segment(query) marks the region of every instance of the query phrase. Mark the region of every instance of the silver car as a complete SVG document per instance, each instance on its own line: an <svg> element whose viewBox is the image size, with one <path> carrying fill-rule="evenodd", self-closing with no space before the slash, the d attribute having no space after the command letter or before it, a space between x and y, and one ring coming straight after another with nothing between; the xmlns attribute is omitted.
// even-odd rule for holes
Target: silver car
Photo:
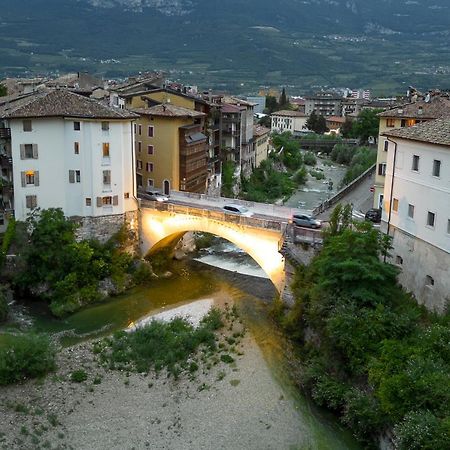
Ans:
<svg viewBox="0 0 450 450"><path fill-rule="evenodd" d="M228 204L230 205L225 205L223 208L224 212L227 213L238 215L243 215L241 216L249 217L253 216L253 212L244 206L236 204Z"/></svg>
<svg viewBox="0 0 450 450"><path fill-rule="evenodd" d="M321 221L315 219L311 216L310 216L303 214L294 214L292 217L290 222L295 224L297 226L308 228L316 229L321 228L322 224Z"/></svg>

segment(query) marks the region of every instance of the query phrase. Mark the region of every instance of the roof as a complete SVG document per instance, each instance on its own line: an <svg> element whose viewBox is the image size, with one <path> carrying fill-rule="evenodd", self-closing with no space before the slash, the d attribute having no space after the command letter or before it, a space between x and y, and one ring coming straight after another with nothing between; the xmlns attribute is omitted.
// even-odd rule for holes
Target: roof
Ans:
<svg viewBox="0 0 450 450"><path fill-rule="evenodd" d="M239 106L253 107L257 105L257 103L250 102L246 100L235 97L229 96L224 96L222 99L222 103L227 104L229 104Z"/></svg>
<svg viewBox="0 0 450 450"><path fill-rule="evenodd" d="M299 111L291 110L280 110L282 111L277 111L271 114L272 116L276 116L276 115L280 116L289 117L308 117L307 115Z"/></svg>
<svg viewBox="0 0 450 450"><path fill-rule="evenodd" d="M270 129L260 125L254 125L253 128L253 135L257 137L263 136L264 135L268 133L270 133L271 130Z"/></svg>
<svg viewBox="0 0 450 450"><path fill-rule="evenodd" d="M205 141L207 140L207 136L200 132L198 132L191 134L187 134L185 137L186 142L189 144L197 142Z"/></svg>
<svg viewBox="0 0 450 450"><path fill-rule="evenodd" d="M379 116L384 117L415 118L434 119L446 117L450 117L450 98L445 96L432 96L429 102L422 100L396 107L380 113Z"/></svg>
<svg viewBox="0 0 450 450"><path fill-rule="evenodd" d="M222 104L221 107L221 111L224 113L239 113L246 110L246 107L244 106L239 106L231 104Z"/></svg>
<svg viewBox="0 0 450 450"><path fill-rule="evenodd" d="M346 119L345 117L339 116L327 116L326 119L326 121L335 122L344 123Z"/></svg>
<svg viewBox="0 0 450 450"><path fill-rule="evenodd" d="M450 146L450 118L446 119L438 119L415 125L410 127L394 129L383 133L383 136L393 137L441 145Z"/></svg>
<svg viewBox="0 0 450 450"><path fill-rule="evenodd" d="M126 110L111 107L92 99L67 90L60 89L35 93L25 97L20 98L12 102L0 105L0 117L11 119L48 117L68 117L92 119L132 119L138 116Z"/></svg>
<svg viewBox="0 0 450 450"><path fill-rule="evenodd" d="M163 104L159 104L148 108L136 108L131 110L138 114L142 115L146 115L164 117L189 117L196 118L205 116L205 113L167 103Z"/></svg>

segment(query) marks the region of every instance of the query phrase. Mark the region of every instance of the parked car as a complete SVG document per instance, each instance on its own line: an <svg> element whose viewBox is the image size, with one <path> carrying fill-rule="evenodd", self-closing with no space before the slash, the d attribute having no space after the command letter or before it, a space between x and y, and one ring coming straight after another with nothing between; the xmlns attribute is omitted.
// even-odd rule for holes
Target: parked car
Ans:
<svg viewBox="0 0 450 450"><path fill-rule="evenodd" d="M365 215L365 219L371 221L375 223L379 223L381 222L382 210L379 208L372 208L367 211Z"/></svg>
<svg viewBox="0 0 450 450"><path fill-rule="evenodd" d="M235 204L228 204L230 205L225 205L223 208L224 212L227 213L238 215L243 215L241 216L249 217L253 216L253 212L244 206Z"/></svg>
<svg viewBox="0 0 450 450"><path fill-rule="evenodd" d="M291 219L291 223L293 223L297 226L316 229L321 228L322 224L321 221L315 219L311 216L306 215L302 214L294 214Z"/></svg>
<svg viewBox="0 0 450 450"><path fill-rule="evenodd" d="M145 194L144 193L146 199L159 202L165 202L169 200L169 196L166 195L157 190L151 189L146 189Z"/></svg>

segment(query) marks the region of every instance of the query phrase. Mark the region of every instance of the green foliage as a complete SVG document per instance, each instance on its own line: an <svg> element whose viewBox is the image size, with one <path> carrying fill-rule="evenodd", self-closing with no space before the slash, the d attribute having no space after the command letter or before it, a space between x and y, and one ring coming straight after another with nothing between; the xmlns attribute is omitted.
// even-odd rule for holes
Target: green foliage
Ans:
<svg viewBox="0 0 450 450"><path fill-rule="evenodd" d="M177 376L182 369L189 370L188 360L195 351L201 346L205 346L210 349L214 349L216 345L214 332L223 326L221 311L213 308L203 319L198 327L194 328L188 321L182 318L176 318L167 323L155 320L131 333L121 332L116 333L111 340L105 341L106 345L102 347L101 357L113 367L124 368L141 372L147 372L152 368L158 371L165 367L172 375Z"/></svg>
<svg viewBox="0 0 450 450"><path fill-rule="evenodd" d="M324 134L327 130L326 123L326 119L321 115L317 115L315 111L313 110L310 115L306 123L306 126L309 130L313 131L318 134Z"/></svg>
<svg viewBox="0 0 450 450"><path fill-rule="evenodd" d="M353 136L353 121L347 116L345 119L345 121L341 127L340 130L340 132L344 138L352 138Z"/></svg>
<svg viewBox="0 0 450 450"><path fill-rule="evenodd" d="M278 103L276 97L272 96L266 96L265 107L265 112L266 110L267 114L271 114L276 111L279 110Z"/></svg>
<svg viewBox="0 0 450 450"><path fill-rule="evenodd" d="M28 244L21 252L21 268L16 275L15 282L18 287L27 293L35 289L41 292L40 296L48 300L53 314L61 316L75 311L84 305L98 301L102 298L98 290L98 281L110 277L118 288L123 287L126 273L132 272L132 257L120 249L127 235L122 230L113 238L105 244L101 244L97 241L85 241L77 242L75 238L76 224L65 217L61 209L49 209L40 211L27 219L27 226L29 231Z"/></svg>
<svg viewBox="0 0 450 450"><path fill-rule="evenodd" d="M369 137L378 137L379 126L379 122L378 113L382 111L381 109L363 109L359 114L357 118L353 123L352 130L352 136L359 139L361 143L367 143Z"/></svg>
<svg viewBox="0 0 450 450"><path fill-rule="evenodd" d="M88 376L85 370L83 369L78 369L80 370L73 371L70 376L71 381L74 382L79 383L83 382L87 380Z"/></svg>
<svg viewBox="0 0 450 450"><path fill-rule="evenodd" d="M5 85L1 84L0 85L0 97L8 95L7 94L7 87Z"/></svg>
<svg viewBox="0 0 450 450"><path fill-rule="evenodd" d="M330 155L331 160L339 164L349 165L357 149L354 147L343 144L336 144L333 149Z"/></svg>
<svg viewBox="0 0 450 450"><path fill-rule="evenodd" d="M318 180L322 180L325 179L325 175L322 171L318 170L312 170L312 168L309 172L311 176Z"/></svg>
<svg viewBox="0 0 450 450"><path fill-rule="evenodd" d="M225 161L222 166L222 196L230 198L234 197L233 196L233 187L235 183L234 171L235 169L233 162L229 161Z"/></svg>
<svg viewBox="0 0 450 450"><path fill-rule="evenodd" d="M10 384L21 381L27 378L33 378L41 376L55 369L55 351L48 337L42 335L38 335L28 334L30 335L12 336L5 345L0 347L0 385Z"/></svg>
<svg viewBox="0 0 450 450"><path fill-rule="evenodd" d="M7 299L6 293L6 289L2 286L0 284L0 323L1 323L7 320L8 314L9 309Z"/></svg>
<svg viewBox="0 0 450 450"><path fill-rule="evenodd" d="M350 166L347 170L342 181L342 185L346 185L355 179L376 163L377 152L375 148L360 147L353 156L351 161Z"/></svg>
<svg viewBox="0 0 450 450"><path fill-rule="evenodd" d="M210 247L213 244L215 237L213 234L209 233L199 233L195 235L195 245L198 250Z"/></svg>
<svg viewBox="0 0 450 450"><path fill-rule="evenodd" d="M305 153L303 156L303 160L304 164L311 166L315 166L317 163L317 159L313 152L306 152Z"/></svg>
<svg viewBox="0 0 450 450"><path fill-rule="evenodd" d="M5 259L7 253L16 235L16 222L14 218L10 218L8 224L7 228L4 235L3 236L1 247L0 262L0 268L3 266Z"/></svg>
<svg viewBox="0 0 450 450"><path fill-rule="evenodd" d="M148 258L151 264L152 268L155 273L161 273L168 270L172 256L173 249L170 247L166 247L159 249L151 254Z"/></svg>
<svg viewBox="0 0 450 450"><path fill-rule="evenodd" d="M266 116L260 118L258 122L258 124L265 127L270 129L271 127L271 119L270 115L266 115Z"/></svg>
<svg viewBox="0 0 450 450"><path fill-rule="evenodd" d="M281 160L285 167L290 170L294 171L299 169L303 165L303 160L302 155L300 151L300 146L298 140L294 139L289 131L282 133L277 133L273 134L272 140L274 147L276 151L281 153Z"/></svg>

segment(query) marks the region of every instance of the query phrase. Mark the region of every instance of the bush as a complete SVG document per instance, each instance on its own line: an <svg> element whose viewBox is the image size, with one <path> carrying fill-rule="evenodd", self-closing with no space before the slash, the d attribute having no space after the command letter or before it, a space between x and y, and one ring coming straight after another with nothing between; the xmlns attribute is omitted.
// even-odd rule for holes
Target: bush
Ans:
<svg viewBox="0 0 450 450"><path fill-rule="evenodd" d="M325 179L325 176L323 172L318 170L310 170L310 172L311 176L317 179L317 180L321 180Z"/></svg>
<svg viewBox="0 0 450 450"><path fill-rule="evenodd" d="M304 165L305 164L311 166L315 166L317 163L317 159L315 155L311 152L306 152L303 156Z"/></svg>
<svg viewBox="0 0 450 450"><path fill-rule="evenodd" d="M0 347L0 385L4 385L14 383L29 378L33 378L41 376L55 369L55 351L48 337L43 335L31 335L12 336L4 346Z"/></svg>
<svg viewBox="0 0 450 450"><path fill-rule="evenodd" d="M8 311L9 309L6 296L4 292L0 286L0 323L6 321L6 320L8 316Z"/></svg>
<svg viewBox="0 0 450 450"><path fill-rule="evenodd" d="M88 377L88 376L85 370L81 369L74 371L71 374L70 378L72 382L80 383L86 381Z"/></svg>

